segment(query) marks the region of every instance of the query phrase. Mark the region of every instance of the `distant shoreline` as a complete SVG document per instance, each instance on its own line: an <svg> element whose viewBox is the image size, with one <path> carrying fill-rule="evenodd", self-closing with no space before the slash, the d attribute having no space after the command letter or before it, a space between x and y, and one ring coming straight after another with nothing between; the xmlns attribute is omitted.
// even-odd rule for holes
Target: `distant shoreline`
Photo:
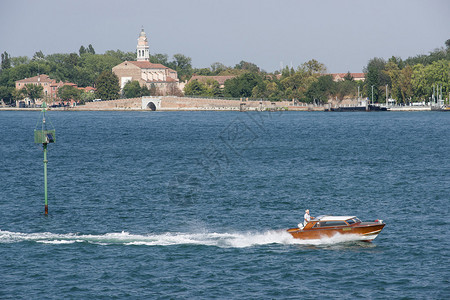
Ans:
<svg viewBox="0 0 450 300"><path fill-rule="evenodd" d="M125 108L86 108L82 107L58 108L50 108L46 111L62 111L66 112L75 111L113 111L122 112L127 111L142 112L146 111L151 112L151 109ZM187 108L181 109L159 109L156 111L167 112L184 112L188 111L192 112L207 111L211 111L234 112L239 111L238 109L228 108ZM416 107L394 107L387 110L389 112L406 112L429 111L435 111L428 107ZM41 111L43 108L28 108L0 107L0 111ZM296 109L293 107L287 107L284 111L307 111L305 112L321 111L325 112L327 108L322 106L311 109Z"/></svg>
<svg viewBox="0 0 450 300"><path fill-rule="evenodd" d="M342 103L330 103L318 105L288 101L252 100L244 98L238 99L221 99L193 97L159 96L145 96L143 97L87 102L85 104L72 107L48 107L48 111L241 111L241 112L254 111L335 111L338 107L341 112L367 111L365 110L374 111L385 110L384 105L382 104L369 105L368 107L363 106L356 100L346 101ZM429 111L440 110L436 107L427 105L409 105L407 106L388 106L386 111ZM30 111L41 110L41 108L30 108L8 107L2 106L0 110L21 111ZM448 107L443 110L447 111Z"/></svg>

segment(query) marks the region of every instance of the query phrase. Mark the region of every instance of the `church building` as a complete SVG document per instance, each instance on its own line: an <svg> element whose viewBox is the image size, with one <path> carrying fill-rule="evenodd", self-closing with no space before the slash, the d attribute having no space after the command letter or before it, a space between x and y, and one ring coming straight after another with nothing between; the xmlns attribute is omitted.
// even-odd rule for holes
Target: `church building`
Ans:
<svg viewBox="0 0 450 300"><path fill-rule="evenodd" d="M122 89L128 81L138 81L141 86L146 85L149 90L153 86L158 89L159 93L163 95L170 94L176 89L179 89L179 80L176 71L169 68L161 64L155 64L150 62L149 59L150 54L148 41L144 29L142 29L139 36L136 49L137 59L136 61L126 61L112 68L112 72L118 76L121 89Z"/></svg>

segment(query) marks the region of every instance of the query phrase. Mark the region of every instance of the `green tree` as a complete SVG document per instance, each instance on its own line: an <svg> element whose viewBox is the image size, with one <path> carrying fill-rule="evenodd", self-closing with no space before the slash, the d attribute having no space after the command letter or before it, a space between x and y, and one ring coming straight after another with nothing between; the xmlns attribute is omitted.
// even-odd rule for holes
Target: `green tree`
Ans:
<svg viewBox="0 0 450 300"><path fill-rule="evenodd" d="M317 81L318 74L313 74L303 68L299 68L297 72L283 79L283 75L280 84L280 94L281 98L288 99L305 99L305 93L313 82Z"/></svg>
<svg viewBox="0 0 450 300"><path fill-rule="evenodd" d="M96 97L100 99L107 100L117 99L119 96L120 86L118 77L112 71L104 70L99 76L96 81Z"/></svg>
<svg viewBox="0 0 450 300"><path fill-rule="evenodd" d="M94 49L92 45L90 44L89 43L87 50L86 51L91 54L96 54Z"/></svg>
<svg viewBox="0 0 450 300"><path fill-rule="evenodd" d="M78 85L83 87L88 86L92 86L94 83L96 78L104 71L110 71L115 66L123 62L118 58L113 56L105 55L93 54L85 53L79 60L79 65L75 69L76 71L72 82L77 83Z"/></svg>
<svg viewBox="0 0 450 300"><path fill-rule="evenodd" d="M45 56L41 50L36 52L35 52L32 58L32 61L41 60L45 60Z"/></svg>
<svg viewBox="0 0 450 300"><path fill-rule="evenodd" d="M214 62L216 63L211 64L210 68L212 73L214 73L211 75L217 75L224 71L228 69L225 65L219 62Z"/></svg>
<svg viewBox="0 0 450 300"><path fill-rule="evenodd" d="M0 100L2 100L6 103L11 103L13 98L12 94L14 90L14 88L5 86L0 86Z"/></svg>
<svg viewBox="0 0 450 300"><path fill-rule="evenodd" d="M80 96L80 103L83 104L86 102L91 101L95 99L95 93L89 92L87 92L83 91Z"/></svg>
<svg viewBox="0 0 450 300"><path fill-rule="evenodd" d="M278 101L282 99L280 88L279 84L275 81L269 80L264 80L263 82L258 84L253 90L252 93L252 97L257 98L270 99L268 100L274 101Z"/></svg>
<svg viewBox="0 0 450 300"><path fill-rule="evenodd" d="M412 82L412 78L413 70L408 64L405 68L403 68L400 74L399 83L400 90L401 94L401 98L404 103L410 102L410 100L412 97L413 88L411 82Z"/></svg>
<svg viewBox="0 0 450 300"><path fill-rule="evenodd" d="M431 96L432 90L432 86L437 85L442 86L442 90L445 96L450 92L450 60L439 60L441 61L436 61L429 65L425 67L425 72L429 88L429 93Z"/></svg>
<svg viewBox="0 0 450 300"><path fill-rule="evenodd" d="M214 73L208 68L194 68L192 72L193 72L193 75L210 76L212 76Z"/></svg>
<svg viewBox="0 0 450 300"><path fill-rule="evenodd" d="M412 67L411 81L412 91L412 95L419 101L428 100L431 96L433 89L433 85L438 85L443 87L443 93L447 94L450 90L450 61L446 60L441 60L432 63L426 66L422 64L417 64Z"/></svg>
<svg viewBox="0 0 450 300"><path fill-rule="evenodd" d="M217 81L213 79L207 79L205 83L206 89L206 96L211 97L219 97L223 96L222 91L218 82L219 81Z"/></svg>
<svg viewBox="0 0 450 300"><path fill-rule="evenodd" d="M345 96L355 96L357 91L358 84L356 81L352 80L343 80L345 81L336 82L334 85L334 91L330 89L330 95L334 94L334 95L338 97L339 100L343 100Z"/></svg>
<svg viewBox="0 0 450 300"><path fill-rule="evenodd" d="M312 59L307 62L303 64L302 63L302 68L310 75L316 74L320 75L325 74L327 70L325 65L322 63L321 63L314 59Z"/></svg>
<svg viewBox="0 0 450 300"><path fill-rule="evenodd" d="M243 97L251 97L254 89L262 80L261 76L257 74L253 73L245 73L241 75L231 79L225 81L224 88L224 95L228 97L236 97L234 98Z"/></svg>
<svg viewBox="0 0 450 300"><path fill-rule="evenodd" d="M12 92L12 100L15 101L21 100L24 99L25 95L24 94L24 90L22 89L14 89Z"/></svg>
<svg viewBox="0 0 450 300"><path fill-rule="evenodd" d="M411 82L413 90L413 94L415 95L416 99L421 100L427 99L429 94L430 94L430 87L426 77L425 69L424 65L420 64L417 64L413 66L413 72L411 78Z"/></svg>
<svg viewBox="0 0 450 300"><path fill-rule="evenodd" d="M72 69L76 66L78 65L79 56L75 53L70 53L67 57L66 55L65 61L64 61L68 68Z"/></svg>
<svg viewBox="0 0 450 300"><path fill-rule="evenodd" d="M152 54L154 55L150 55L149 59L151 63L161 64L165 66L167 66L169 65L168 60L168 55L166 54Z"/></svg>
<svg viewBox="0 0 450 300"><path fill-rule="evenodd" d="M79 54L80 57L87 52L86 48L82 45L81 47L80 45Z"/></svg>
<svg viewBox="0 0 450 300"><path fill-rule="evenodd" d="M320 77L312 83L305 94L306 102L313 102L319 104L327 103L330 96L334 93L335 89L335 83L333 80L331 75L326 75Z"/></svg>
<svg viewBox="0 0 450 300"><path fill-rule="evenodd" d="M287 65L285 68L281 70L281 78L284 79L289 77L295 74L295 72L293 73L291 73L291 71Z"/></svg>
<svg viewBox="0 0 450 300"><path fill-rule="evenodd" d="M386 84L391 84L389 75L385 71L385 67L386 63L384 59L380 58L374 58L369 61L368 65L364 69L364 73L366 73L365 88L365 92L368 97L376 103L380 97L380 91L384 88ZM373 99L372 99L372 85L373 87Z"/></svg>
<svg viewBox="0 0 450 300"><path fill-rule="evenodd" d="M178 75L178 76L181 80L185 80L192 75L192 71L191 58L185 56L181 54L176 54L173 56L174 60L174 61L168 64L170 68L171 68L177 71Z"/></svg>
<svg viewBox="0 0 450 300"><path fill-rule="evenodd" d="M348 71L346 75L345 75L343 79L345 80L343 81L354 81L354 79L350 72Z"/></svg>
<svg viewBox="0 0 450 300"><path fill-rule="evenodd" d="M269 96L268 85L269 81L261 81L253 88L252 93L252 97L255 98L268 98Z"/></svg>
<svg viewBox="0 0 450 300"><path fill-rule="evenodd" d="M12 57L11 60L12 66L14 67L18 66L22 64L28 64L30 60L29 59L27 56L20 56L18 57Z"/></svg>
<svg viewBox="0 0 450 300"><path fill-rule="evenodd" d="M36 99L38 99L43 98L44 94L43 93L43 86L39 85L31 84L26 84L22 90L22 94L23 92L24 96L29 98L34 105Z"/></svg>
<svg viewBox="0 0 450 300"><path fill-rule="evenodd" d="M136 53L134 52L124 52L120 50L115 50L117 51L111 50L107 50L104 55L107 56L109 56L116 59L121 62L126 61L135 61L136 59Z"/></svg>
<svg viewBox="0 0 450 300"><path fill-rule="evenodd" d="M413 57L409 57L409 58L405 60L405 63L411 65L409 66L413 66L417 64L422 64L426 66L440 60L450 60L450 49L449 45L450 43L450 39L445 42L446 49L442 48L438 48L432 51L427 55L422 54Z"/></svg>
<svg viewBox="0 0 450 300"><path fill-rule="evenodd" d="M1 54L1 70L5 70L11 68L11 60L9 55L5 50L5 52Z"/></svg>
<svg viewBox="0 0 450 300"><path fill-rule="evenodd" d="M58 96L63 102L67 102L71 100L77 101L78 102L81 98L81 91L73 86L69 85L63 85L65 86L61 86L58 90Z"/></svg>
<svg viewBox="0 0 450 300"><path fill-rule="evenodd" d="M400 99L401 97L400 84L400 80L401 70L395 60L390 59L385 66L385 70L382 71L390 77L390 90L391 96L395 99Z"/></svg>
<svg viewBox="0 0 450 300"><path fill-rule="evenodd" d="M141 87L141 92L140 96L151 96L151 95L150 91L146 85L145 85Z"/></svg>
<svg viewBox="0 0 450 300"><path fill-rule="evenodd" d="M138 81L128 81L125 85L123 89L123 94L125 98L134 98L142 96L141 90L142 90L140 85Z"/></svg>
<svg viewBox="0 0 450 300"><path fill-rule="evenodd" d="M207 88L205 84L197 80L192 80L192 81L185 85L184 90L185 95L190 96L203 96L206 94L207 90Z"/></svg>
<svg viewBox="0 0 450 300"><path fill-rule="evenodd" d="M235 66L235 69L247 70L250 72L259 73L260 71L260 69L256 64L244 61L241 61L240 63Z"/></svg>

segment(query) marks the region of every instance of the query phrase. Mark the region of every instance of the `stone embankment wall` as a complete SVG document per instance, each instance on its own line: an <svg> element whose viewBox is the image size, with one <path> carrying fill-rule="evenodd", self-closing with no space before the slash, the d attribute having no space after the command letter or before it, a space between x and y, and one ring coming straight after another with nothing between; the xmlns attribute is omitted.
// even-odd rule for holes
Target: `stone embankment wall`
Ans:
<svg viewBox="0 0 450 300"><path fill-rule="evenodd" d="M161 106L161 110L238 110L255 110L278 109L287 108L292 105L292 102L284 101L279 102L261 101L249 101L244 99L240 100L227 100L219 99L199 98L177 97L171 97L162 97Z"/></svg>
<svg viewBox="0 0 450 300"><path fill-rule="evenodd" d="M233 110L238 111L243 110L247 111L252 110L277 110L281 109L294 110L324 110L323 107L304 106L294 105L292 101L282 101L278 102L264 101L248 101L244 99L240 100L227 100L219 99L197 98L166 96L159 97L144 97L93 102L88 102L84 105L80 105L70 110L151 110L146 104L152 102L157 106L156 110L176 111L191 110Z"/></svg>
<svg viewBox="0 0 450 300"><path fill-rule="evenodd" d="M73 110L142 110L142 102L140 97L138 98L121 99L113 100L109 100L94 102L88 102L84 105L80 105L70 109Z"/></svg>

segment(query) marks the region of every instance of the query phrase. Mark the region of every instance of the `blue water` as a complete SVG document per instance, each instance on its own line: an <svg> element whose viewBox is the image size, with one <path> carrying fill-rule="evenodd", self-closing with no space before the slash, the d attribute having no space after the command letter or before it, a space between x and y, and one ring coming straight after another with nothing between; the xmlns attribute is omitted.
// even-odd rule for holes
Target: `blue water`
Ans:
<svg viewBox="0 0 450 300"><path fill-rule="evenodd" d="M49 145L48 162L49 216L44 216L42 146L33 145L33 131L39 118L39 112L14 112L0 111L0 299L120 298L205 299L256 299L361 298L448 299L450 295L449 232L450 226L450 114L437 112L326 113L297 112L49 112L48 116L56 129L57 143ZM299 223L307 207L312 214L355 215L364 220L382 219L388 224L373 243L351 242L336 238L306 242L292 239L284 230Z"/></svg>

